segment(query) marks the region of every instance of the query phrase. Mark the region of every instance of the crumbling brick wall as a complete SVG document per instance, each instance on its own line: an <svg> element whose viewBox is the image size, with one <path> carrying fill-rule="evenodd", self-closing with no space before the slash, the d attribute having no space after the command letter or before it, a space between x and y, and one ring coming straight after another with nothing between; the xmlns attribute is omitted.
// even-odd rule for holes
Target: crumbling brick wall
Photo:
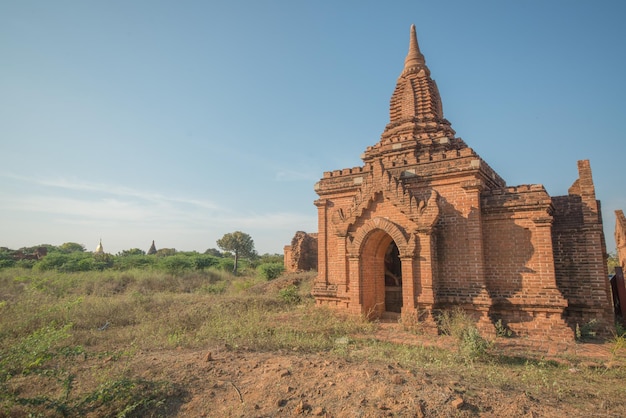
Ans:
<svg viewBox="0 0 626 418"><path fill-rule="evenodd" d="M303 231L298 231L294 236L290 245L284 247L284 259L285 271L290 272L316 270L318 257L317 233L310 234Z"/></svg>
<svg viewBox="0 0 626 418"><path fill-rule="evenodd" d="M570 188L567 196L552 197L554 212L554 221L552 227L553 252L558 288L569 302L565 314L567 322L573 327L599 321L605 325L612 322L610 284L608 280L608 272L605 243L601 213L600 202L596 200L590 165L588 160L578 161L579 178Z"/></svg>
<svg viewBox="0 0 626 418"><path fill-rule="evenodd" d="M617 250L617 255L620 265L625 272L626 270L626 217L622 210L615 210L616 219L615 236L614 234Z"/></svg>

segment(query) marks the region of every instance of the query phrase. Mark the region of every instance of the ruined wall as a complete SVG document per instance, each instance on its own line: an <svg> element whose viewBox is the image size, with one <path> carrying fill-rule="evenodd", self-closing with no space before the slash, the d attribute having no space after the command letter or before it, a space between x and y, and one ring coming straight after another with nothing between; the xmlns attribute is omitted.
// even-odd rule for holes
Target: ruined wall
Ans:
<svg viewBox="0 0 626 418"><path fill-rule="evenodd" d="M616 210L615 213L616 217L616 221L615 234L614 234L617 250L617 256L619 260L620 265L622 269L626 271L626 217L622 210Z"/></svg>
<svg viewBox="0 0 626 418"><path fill-rule="evenodd" d="M553 251L557 283L559 289L568 301L568 307L566 311L566 319L571 327L580 326L595 321L605 328L612 324L611 295L606 256L606 247L603 232L600 204L596 199L589 160L578 161L579 178L570 188L567 196L553 197L554 219L552 230Z"/></svg>
<svg viewBox="0 0 626 418"><path fill-rule="evenodd" d="M290 245L284 247L284 259L285 271L290 272L316 270L318 262L317 261L318 256L317 233L310 234L299 230L294 236Z"/></svg>

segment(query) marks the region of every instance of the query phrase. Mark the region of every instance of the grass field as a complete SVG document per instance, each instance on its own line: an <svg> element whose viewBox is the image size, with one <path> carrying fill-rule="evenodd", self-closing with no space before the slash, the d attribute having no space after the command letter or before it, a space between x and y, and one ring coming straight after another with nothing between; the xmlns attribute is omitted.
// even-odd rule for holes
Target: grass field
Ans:
<svg viewBox="0 0 626 418"><path fill-rule="evenodd" d="M560 362L529 356L507 356L490 349L490 344L472 331L472 325L459 316L447 318L448 332L458 337L452 349L396 344L375 338L379 324L358 318L338 316L315 305L309 294L313 273L287 275L271 282L252 274L235 277L222 271L213 270L177 275L141 270L74 273L40 272L10 268L0 270L0 416L169 416L173 400L181 397L181 386L165 379L146 379L137 372L135 360L141 354L180 350L204 350L208 347L221 347L225 351L311 353L358 363L362 361L397 365L410 370L421 370L434 379L448 379L453 374L462 376L475 392L494 388L585 408L595 404L614 410L626 411L626 370L623 365L626 346L624 338L616 336L612 342L615 367L578 367L574 373L572 365L588 363L586 359L567 358Z"/></svg>

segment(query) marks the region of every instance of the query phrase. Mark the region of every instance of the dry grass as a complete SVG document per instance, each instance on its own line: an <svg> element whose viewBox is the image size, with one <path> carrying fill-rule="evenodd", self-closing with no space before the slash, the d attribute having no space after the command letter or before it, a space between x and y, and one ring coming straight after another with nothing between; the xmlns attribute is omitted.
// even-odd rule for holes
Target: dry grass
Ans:
<svg viewBox="0 0 626 418"><path fill-rule="evenodd" d="M376 324L352 317L340 317L325 309L315 307L309 293L313 274L286 275L269 283L254 276L234 277L218 270L178 276L142 271L64 274L14 269L0 270L0 416L167 416L172 399L180 397L182 388L173 382L139 378L132 367L137 353L218 347L222 349L273 352L322 353L352 362L370 361L383 362L427 373L434 379L462 374L465 384L477 390L490 390L494 388L575 403L592 395L598 402L617 402L626 374L623 368L582 368L575 373L558 363L529 358L507 357L480 347L480 356L474 356L473 346L468 354L474 361L458 361L462 345L453 350L381 342L375 338ZM459 344L476 342L467 332L466 318L447 316L442 326L459 339ZM623 340L616 339L616 357L621 355Z"/></svg>
<svg viewBox="0 0 626 418"><path fill-rule="evenodd" d="M337 336L365 330L371 325L361 321L338 321L324 309L316 309L301 288L296 289L299 303L281 297L279 287L263 293L257 292L266 282L254 276L235 277L221 271L211 271L179 276L140 271L62 274L51 272L34 273L28 270L0 269L0 393L0 411L10 411L9 415L37 413L78 416L98 410L98 417L127 408L142 416L149 410L157 411L166 404L158 398L177 391L167 383L135 380L119 367L102 370L92 377L82 374L80 383L76 379L75 362L93 359L124 359L131 364L134 353L167 349L199 349L209 346L267 351L285 349L302 352L330 351ZM311 273L297 278L298 283L310 282ZM40 389L24 391L24 385Z"/></svg>

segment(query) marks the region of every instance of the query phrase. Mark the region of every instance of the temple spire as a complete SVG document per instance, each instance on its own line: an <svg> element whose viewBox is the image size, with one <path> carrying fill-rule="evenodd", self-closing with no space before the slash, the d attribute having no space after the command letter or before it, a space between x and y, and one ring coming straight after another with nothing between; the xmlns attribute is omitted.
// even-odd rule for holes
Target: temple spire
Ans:
<svg viewBox="0 0 626 418"><path fill-rule="evenodd" d="M420 50L418 44L415 25L411 25L409 49L404 63L404 67L398 79L390 101L390 120L381 136L380 147L384 148L384 153L403 154L408 147L416 146L432 148L442 145L446 147L460 147L465 146L461 141L455 139L455 133L450 124L444 117L440 95L436 83L431 77L423 55ZM374 148L373 154L380 152ZM405 145L399 146L400 142Z"/></svg>
<svg viewBox="0 0 626 418"><path fill-rule="evenodd" d="M404 71L414 67L425 66L425 59L419 48L416 32L416 28L414 24L411 25L409 50L407 55L405 61Z"/></svg>
<svg viewBox="0 0 626 418"><path fill-rule="evenodd" d="M156 241L152 240L152 243L147 253L147 255L152 255L157 253L156 247L155 246L155 242Z"/></svg>
<svg viewBox="0 0 626 418"><path fill-rule="evenodd" d="M100 239L99 243L95 251L95 254L104 254L104 252L101 239Z"/></svg>

